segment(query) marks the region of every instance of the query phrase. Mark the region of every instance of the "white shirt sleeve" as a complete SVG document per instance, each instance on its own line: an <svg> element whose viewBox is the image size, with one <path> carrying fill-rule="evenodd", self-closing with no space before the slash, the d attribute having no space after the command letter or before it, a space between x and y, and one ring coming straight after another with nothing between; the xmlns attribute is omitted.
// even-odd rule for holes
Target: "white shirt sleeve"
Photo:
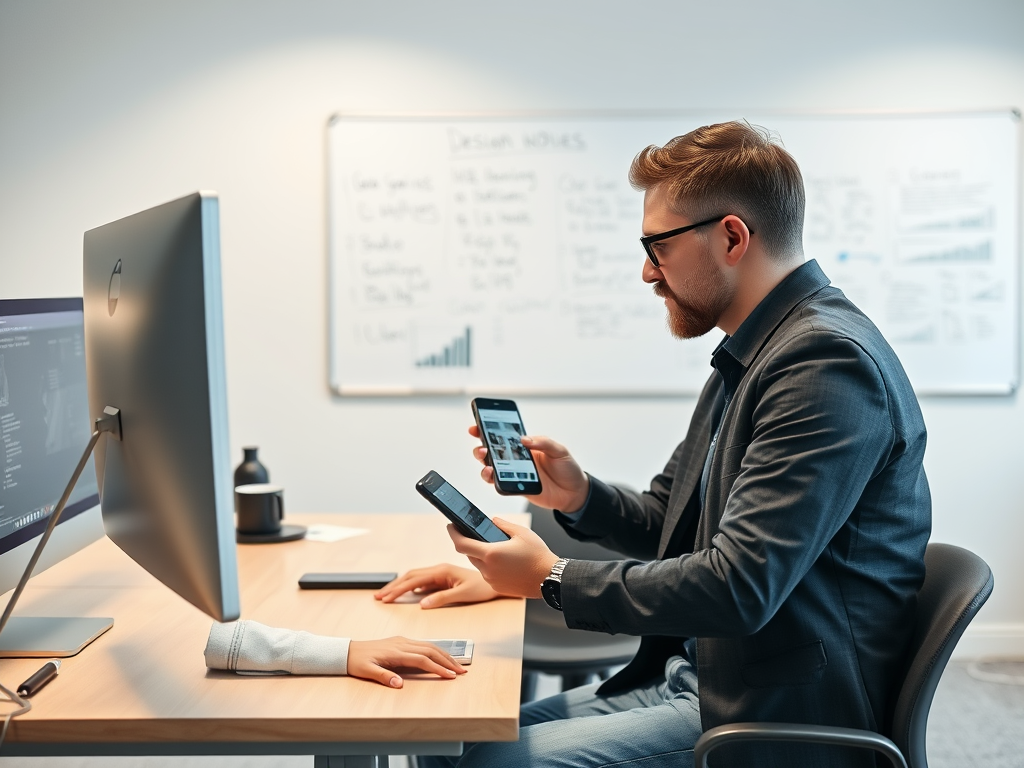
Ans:
<svg viewBox="0 0 1024 768"><path fill-rule="evenodd" d="M303 631L273 628L248 619L224 624L213 623L204 655L207 666L212 669L221 669L249 675L346 675L350 639L316 635Z"/></svg>

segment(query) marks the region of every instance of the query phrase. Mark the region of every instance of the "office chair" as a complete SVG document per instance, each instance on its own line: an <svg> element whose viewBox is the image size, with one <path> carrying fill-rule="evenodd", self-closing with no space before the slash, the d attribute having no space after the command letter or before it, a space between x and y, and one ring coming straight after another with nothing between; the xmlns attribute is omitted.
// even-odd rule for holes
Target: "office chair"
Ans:
<svg viewBox="0 0 1024 768"><path fill-rule="evenodd" d="M635 654L640 642L638 637L606 634L567 628L562 614L541 600L530 600L527 604L524 644L521 701L533 700L538 672L561 676L562 691L585 684L595 675L605 680L612 668L627 663ZM621 560L621 555L594 543L577 541L569 536L554 519L553 512L530 503L525 510L532 514L532 528L559 557L592 560Z"/></svg>
<svg viewBox="0 0 1024 768"><path fill-rule="evenodd" d="M928 545L925 556L926 576L918 596L917 623L890 728L891 740L878 733L856 729L825 726L773 723L741 723L718 726L703 734L694 748L694 768L707 768L708 754L720 745L741 741L792 741L868 748L884 754L891 764L902 768L927 768L926 729L929 711L938 682L954 648L968 625L991 594L994 582L991 571L983 560L969 551L947 544L932 543Z"/></svg>

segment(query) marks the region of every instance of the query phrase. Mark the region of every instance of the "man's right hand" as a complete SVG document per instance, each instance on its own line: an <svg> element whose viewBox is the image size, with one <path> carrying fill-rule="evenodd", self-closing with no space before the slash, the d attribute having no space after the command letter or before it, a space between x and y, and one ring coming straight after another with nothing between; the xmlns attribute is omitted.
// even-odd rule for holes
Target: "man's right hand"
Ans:
<svg viewBox="0 0 1024 768"><path fill-rule="evenodd" d="M589 493L590 479L564 446L547 437L523 435L521 439L522 444L529 449L538 470L543 489L540 494L526 497L538 506L569 513L577 512L585 503ZM481 476L488 483L494 484L494 468L486 463L487 449L481 444L473 449L473 456L484 465ZM469 433L476 438L481 437L478 427L474 425L469 428Z"/></svg>

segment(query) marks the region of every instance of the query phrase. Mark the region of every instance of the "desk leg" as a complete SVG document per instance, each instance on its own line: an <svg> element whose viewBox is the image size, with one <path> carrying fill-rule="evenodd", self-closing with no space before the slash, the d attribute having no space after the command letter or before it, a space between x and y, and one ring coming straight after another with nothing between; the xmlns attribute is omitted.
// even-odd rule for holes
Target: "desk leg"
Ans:
<svg viewBox="0 0 1024 768"><path fill-rule="evenodd" d="M387 755L369 756L358 756L350 755L334 756L316 755L314 759L314 768L388 768L389 759Z"/></svg>

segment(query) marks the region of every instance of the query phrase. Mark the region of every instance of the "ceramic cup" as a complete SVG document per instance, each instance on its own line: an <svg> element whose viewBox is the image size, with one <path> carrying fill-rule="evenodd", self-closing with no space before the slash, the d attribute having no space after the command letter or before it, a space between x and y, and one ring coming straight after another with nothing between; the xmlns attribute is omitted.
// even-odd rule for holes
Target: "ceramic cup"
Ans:
<svg viewBox="0 0 1024 768"><path fill-rule="evenodd" d="M284 511L282 486L266 483L239 485L235 489L235 496L237 515L237 532L244 534L275 534L281 531Z"/></svg>

